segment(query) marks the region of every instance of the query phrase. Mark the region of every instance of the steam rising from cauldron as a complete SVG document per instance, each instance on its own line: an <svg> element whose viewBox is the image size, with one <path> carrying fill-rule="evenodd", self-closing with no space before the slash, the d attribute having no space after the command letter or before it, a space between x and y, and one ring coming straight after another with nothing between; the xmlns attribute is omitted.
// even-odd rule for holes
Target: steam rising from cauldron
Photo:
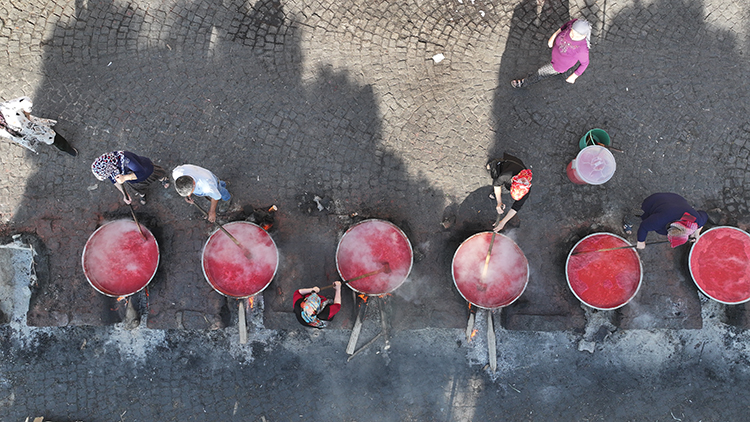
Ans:
<svg viewBox="0 0 750 422"><path fill-rule="evenodd" d="M389 292L398 287L404 280L410 271L412 255L408 240L398 228L387 222L380 220L367 220L352 227L341 239L337 252L337 263L342 276L347 280L370 272L384 270L381 272L351 283L351 287L369 294L379 294ZM391 272L385 271L386 263Z"/></svg>
<svg viewBox="0 0 750 422"><path fill-rule="evenodd" d="M507 305L518 297L525 287L528 277L528 264L524 255L511 240L501 235L496 235L487 270L484 279L482 277L492 235L488 233L483 233L472 237L462 244L454 257L453 266L453 273L458 289L466 300L483 307L493 308Z"/></svg>

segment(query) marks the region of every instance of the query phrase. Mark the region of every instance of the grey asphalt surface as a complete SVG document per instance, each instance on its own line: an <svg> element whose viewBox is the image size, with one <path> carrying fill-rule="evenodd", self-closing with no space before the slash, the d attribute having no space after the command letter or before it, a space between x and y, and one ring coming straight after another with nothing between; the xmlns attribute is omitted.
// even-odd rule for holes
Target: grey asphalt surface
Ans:
<svg viewBox="0 0 750 422"><path fill-rule="evenodd" d="M750 194L745 189L750 151L747 90L748 6L740 1L460 1L395 2L74 1L0 1L1 98L29 95L35 101L34 114L59 120L57 127L81 153L74 159L48 147L36 155L6 141L0 142L0 235L23 233L36 244L39 284L33 289L27 323L3 325L0 371L0 419L13 421L44 413L50 420L123 421L190 420L287 420L311 417L338 420L743 420L747 395L747 306L719 306L699 294L685 268L687 249L648 248L640 254L646 272L639 296L619 311L594 312L581 306L568 289L563 270L567 253L577 240L597 230L618 233L622 214L653 192L676 191L700 209L719 209L720 224L750 228ZM250 207L279 206L272 234L282 257L277 277L263 295L262 315L254 315L250 346L236 345L236 304L213 291L203 278L198 256L212 227L170 189L152 188L148 204L135 210L159 241L163 260L148 292L133 298L146 318L135 332L121 329L122 306L90 289L79 262L87 237L105 220L130 217L113 188L95 180L88 169L94 158L116 148L148 156L167 169L187 162L204 166L228 182L234 205L223 221L245 218ZM293 290L336 278L335 249L340 235L355 222L369 217L388 219L403 229L415 249L415 265L408 281L383 301L389 334L347 363L344 350L354 318L354 299L348 292L333 328L321 333L301 329L290 312ZM530 283L518 302L494 313L498 340L499 372L486 370L486 343L463 339L468 309L450 279L450 259L462 240L489 227L495 218L484 163L504 150L522 158L535 172L531 198L505 231L525 252L531 268ZM584 16L594 25L591 65L573 86L556 77L524 90L512 90L508 81L531 72L550 58L545 40L565 21ZM614 178L602 186L577 186L568 180L564 169L577 153L578 139L593 127L605 128L620 149ZM378 305L371 304L360 346L380 331ZM316 194L329 205L320 212L312 200ZM447 58L438 64L430 58L439 52Z"/></svg>

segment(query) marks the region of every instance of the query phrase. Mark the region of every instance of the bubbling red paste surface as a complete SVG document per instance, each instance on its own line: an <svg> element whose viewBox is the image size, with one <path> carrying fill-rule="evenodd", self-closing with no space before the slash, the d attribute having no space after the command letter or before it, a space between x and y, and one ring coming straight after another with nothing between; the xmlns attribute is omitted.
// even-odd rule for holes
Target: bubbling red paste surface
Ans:
<svg viewBox="0 0 750 422"><path fill-rule="evenodd" d="M492 309L509 305L523 293L527 284L529 272L527 259L519 247L509 238L501 234L496 234L486 272L484 271L486 259L492 237L492 232L482 232L474 235L461 244L454 255L452 266L452 271L455 285L463 297L471 303L483 308Z"/></svg>
<svg viewBox="0 0 750 422"><path fill-rule="evenodd" d="M411 269L413 256L411 246L408 239L400 229L391 223L383 220L365 220L351 227L344 235L339 243L336 258L337 267L340 275L345 280L383 269L386 262L390 268L390 274L384 271L355 281L348 285L357 291L369 295L378 295L388 293L396 289L405 281Z"/></svg>
<svg viewBox="0 0 750 422"><path fill-rule="evenodd" d="M697 286L707 295L713 299L724 303L733 304L740 303L750 300L750 235L744 231L731 227L715 227L705 232L693 246L690 253L689 266L692 277Z"/></svg>
<svg viewBox="0 0 750 422"><path fill-rule="evenodd" d="M240 244L249 252L250 258L223 232L219 228L210 236L203 249L202 264L205 277L211 286L222 294L232 297L247 297L257 294L270 284L275 274L278 263L278 252L275 244L269 234L260 227L252 223L239 221L225 224L224 228L237 239Z"/></svg>
<svg viewBox="0 0 750 422"><path fill-rule="evenodd" d="M568 282L572 291L581 301L590 306L601 309L614 309L624 305L636 295L641 279L641 267L639 257L633 248L615 250L583 253L569 256L566 267ZM572 253L582 252L621 247L631 245L623 239L607 233L599 233L587 237L578 242L573 249Z"/></svg>
<svg viewBox="0 0 750 422"><path fill-rule="evenodd" d="M93 233L87 242L83 252L82 261L85 276L96 289L106 295L117 297L130 295L139 291L149 283L158 268L159 256L158 244L149 230L141 224L141 228L146 238L141 236L135 223L130 220L117 220L103 225Z"/></svg>

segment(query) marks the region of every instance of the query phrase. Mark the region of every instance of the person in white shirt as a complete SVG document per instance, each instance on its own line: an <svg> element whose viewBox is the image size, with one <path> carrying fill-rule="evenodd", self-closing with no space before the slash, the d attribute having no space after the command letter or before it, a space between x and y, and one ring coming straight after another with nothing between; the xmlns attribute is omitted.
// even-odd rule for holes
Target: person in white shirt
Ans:
<svg viewBox="0 0 750 422"><path fill-rule="evenodd" d="M226 182L220 180L213 173L206 169L195 165L187 164L176 167L172 172L172 176L175 182L175 187L179 195L185 198L186 202L193 204L192 195L208 197L211 202L210 208L208 214L208 219L211 223L216 221L216 211L219 200L228 201L232 198L226 188Z"/></svg>

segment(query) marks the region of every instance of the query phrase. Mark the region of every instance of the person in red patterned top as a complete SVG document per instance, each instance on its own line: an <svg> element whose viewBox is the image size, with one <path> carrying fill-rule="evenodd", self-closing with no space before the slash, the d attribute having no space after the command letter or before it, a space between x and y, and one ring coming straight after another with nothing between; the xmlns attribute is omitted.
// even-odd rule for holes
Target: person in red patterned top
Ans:
<svg viewBox="0 0 750 422"><path fill-rule="evenodd" d="M333 300L327 299L323 296L318 295L321 289L317 286L312 288L300 289L296 291L293 296L293 311L299 322L303 325L318 328L323 328L327 326L327 321L331 321L335 315L341 308L341 281L336 281L332 284L335 290L335 296Z"/></svg>
<svg viewBox="0 0 750 422"><path fill-rule="evenodd" d="M533 74L524 79L511 80L511 85L515 88L525 87L540 81L548 77L566 72L580 62L580 66L565 80L569 83L573 84L589 65L589 55L591 27L588 21L573 19L565 24L549 38L548 45L552 50L550 63L540 68Z"/></svg>

